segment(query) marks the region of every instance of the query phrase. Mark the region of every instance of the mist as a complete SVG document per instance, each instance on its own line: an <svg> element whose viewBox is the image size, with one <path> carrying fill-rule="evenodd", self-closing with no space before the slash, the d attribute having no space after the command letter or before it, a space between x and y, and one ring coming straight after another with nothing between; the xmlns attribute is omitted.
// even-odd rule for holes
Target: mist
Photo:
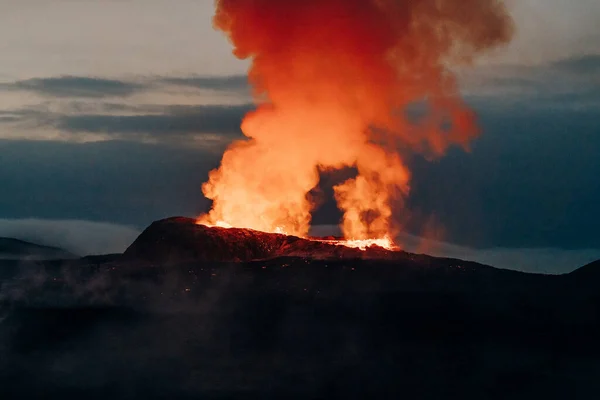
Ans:
<svg viewBox="0 0 600 400"><path fill-rule="evenodd" d="M82 220L57 220L33 219L0 219L0 237L9 237L47 246L57 247L80 256L91 255L121 253L132 243L141 231L134 227L110 223L97 222Z"/></svg>

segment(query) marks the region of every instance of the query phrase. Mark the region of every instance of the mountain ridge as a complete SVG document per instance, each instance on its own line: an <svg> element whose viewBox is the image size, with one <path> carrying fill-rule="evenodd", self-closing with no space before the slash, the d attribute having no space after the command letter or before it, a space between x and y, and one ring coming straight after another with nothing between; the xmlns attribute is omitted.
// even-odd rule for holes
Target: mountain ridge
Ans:
<svg viewBox="0 0 600 400"><path fill-rule="evenodd" d="M57 247L42 245L19 239L7 237L0 237L0 259L37 259L41 260L58 259L74 259L79 257L79 256Z"/></svg>

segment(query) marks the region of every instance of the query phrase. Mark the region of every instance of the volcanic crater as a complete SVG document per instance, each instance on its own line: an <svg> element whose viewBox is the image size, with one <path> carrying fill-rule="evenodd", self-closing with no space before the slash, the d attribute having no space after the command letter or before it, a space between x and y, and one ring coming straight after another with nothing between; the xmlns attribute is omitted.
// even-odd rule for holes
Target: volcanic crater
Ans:
<svg viewBox="0 0 600 400"><path fill-rule="evenodd" d="M125 260L134 260L163 265L200 261L225 262L244 262L271 259L282 257L300 257L318 260L333 259L376 259L387 260L396 259L406 255L404 251L387 249L374 245L362 249L343 245L339 238L332 237L318 238L302 238L284 234L260 232L252 229L211 227L197 223L195 219L182 217L174 217L151 223L125 252L123 256Z"/></svg>

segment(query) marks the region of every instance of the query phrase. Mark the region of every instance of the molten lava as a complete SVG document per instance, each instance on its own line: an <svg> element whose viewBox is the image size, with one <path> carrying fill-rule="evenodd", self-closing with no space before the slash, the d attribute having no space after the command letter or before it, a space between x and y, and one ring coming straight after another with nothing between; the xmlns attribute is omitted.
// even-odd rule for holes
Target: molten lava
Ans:
<svg viewBox="0 0 600 400"><path fill-rule="evenodd" d="M400 250L388 236L382 238L376 239L350 240L344 239L327 239L311 237L302 237L305 239L318 242L349 247L363 250L373 246L380 247L387 250L393 251L395 250ZM202 223L197 221L197 224L204 225L208 227L215 227L228 229L235 228L224 221L217 221L214 225ZM272 233L286 235L290 235L277 226Z"/></svg>
<svg viewBox="0 0 600 400"><path fill-rule="evenodd" d="M215 27L225 32L235 47L234 54L241 59L250 59L249 80L253 87L257 108L246 116L241 127L246 139L235 142L225 152L219 169L213 170L203 188L204 195L213 201L213 210L197 219L199 223L211 226L230 226L306 237L315 205L308 194L319 184L319 171L352 167L358 171L357 176L335 187L335 200L344 214L341 228L347 241L340 244L362 248L371 243L392 247L394 211L400 208L409 190L410 174L402 155L411 151L439 157L453 144L466 147L478 133L474 113L461 100L451 66L470 63L481 53L508 42L512 35L512 22L501 0L216 0ZM415 104L423 106L424 116L408 111Z"/></svg>
<svg viewBox="0 0 600 400"><path fill-rule="evenodd" d="M374 246L383 248L390 251L399 250L399 247L395 245L393 241L388 237L377 239L351 240L324 240L311 238L311 240L337 245L340 245L352 248L356 248L361 250L365 250L370 247Z"/></svg>

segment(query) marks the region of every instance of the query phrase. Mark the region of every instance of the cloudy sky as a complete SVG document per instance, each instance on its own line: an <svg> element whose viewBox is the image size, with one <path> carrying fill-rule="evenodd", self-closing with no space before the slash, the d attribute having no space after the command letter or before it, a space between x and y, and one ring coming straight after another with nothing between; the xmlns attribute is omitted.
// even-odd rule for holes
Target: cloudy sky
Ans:
<svg viewBox="0 0 600 400"><path fill-rule="evenodd" d="M217 166L224 147L240 135L239 122L251 105L245 78L247 63L236 60L226 39L211 28L212 0L0 0L0 235L28 238L82 252L118 251L152 220L174 215L197 215L209 206L199 190L210 169ZM464 95L477 112L484 132L469 154L455 150L439 161L411 160L414 173L407 232L437 240L414 248L473 258L500 266L552 272L569 270L600 256L600 27L600 3L596 0L523 0L509 2L517 27L517 36L511 45L488 56L472 69L459 71ZM316 224L336 224L339 217L331 203L315 215Z"/></svg>

